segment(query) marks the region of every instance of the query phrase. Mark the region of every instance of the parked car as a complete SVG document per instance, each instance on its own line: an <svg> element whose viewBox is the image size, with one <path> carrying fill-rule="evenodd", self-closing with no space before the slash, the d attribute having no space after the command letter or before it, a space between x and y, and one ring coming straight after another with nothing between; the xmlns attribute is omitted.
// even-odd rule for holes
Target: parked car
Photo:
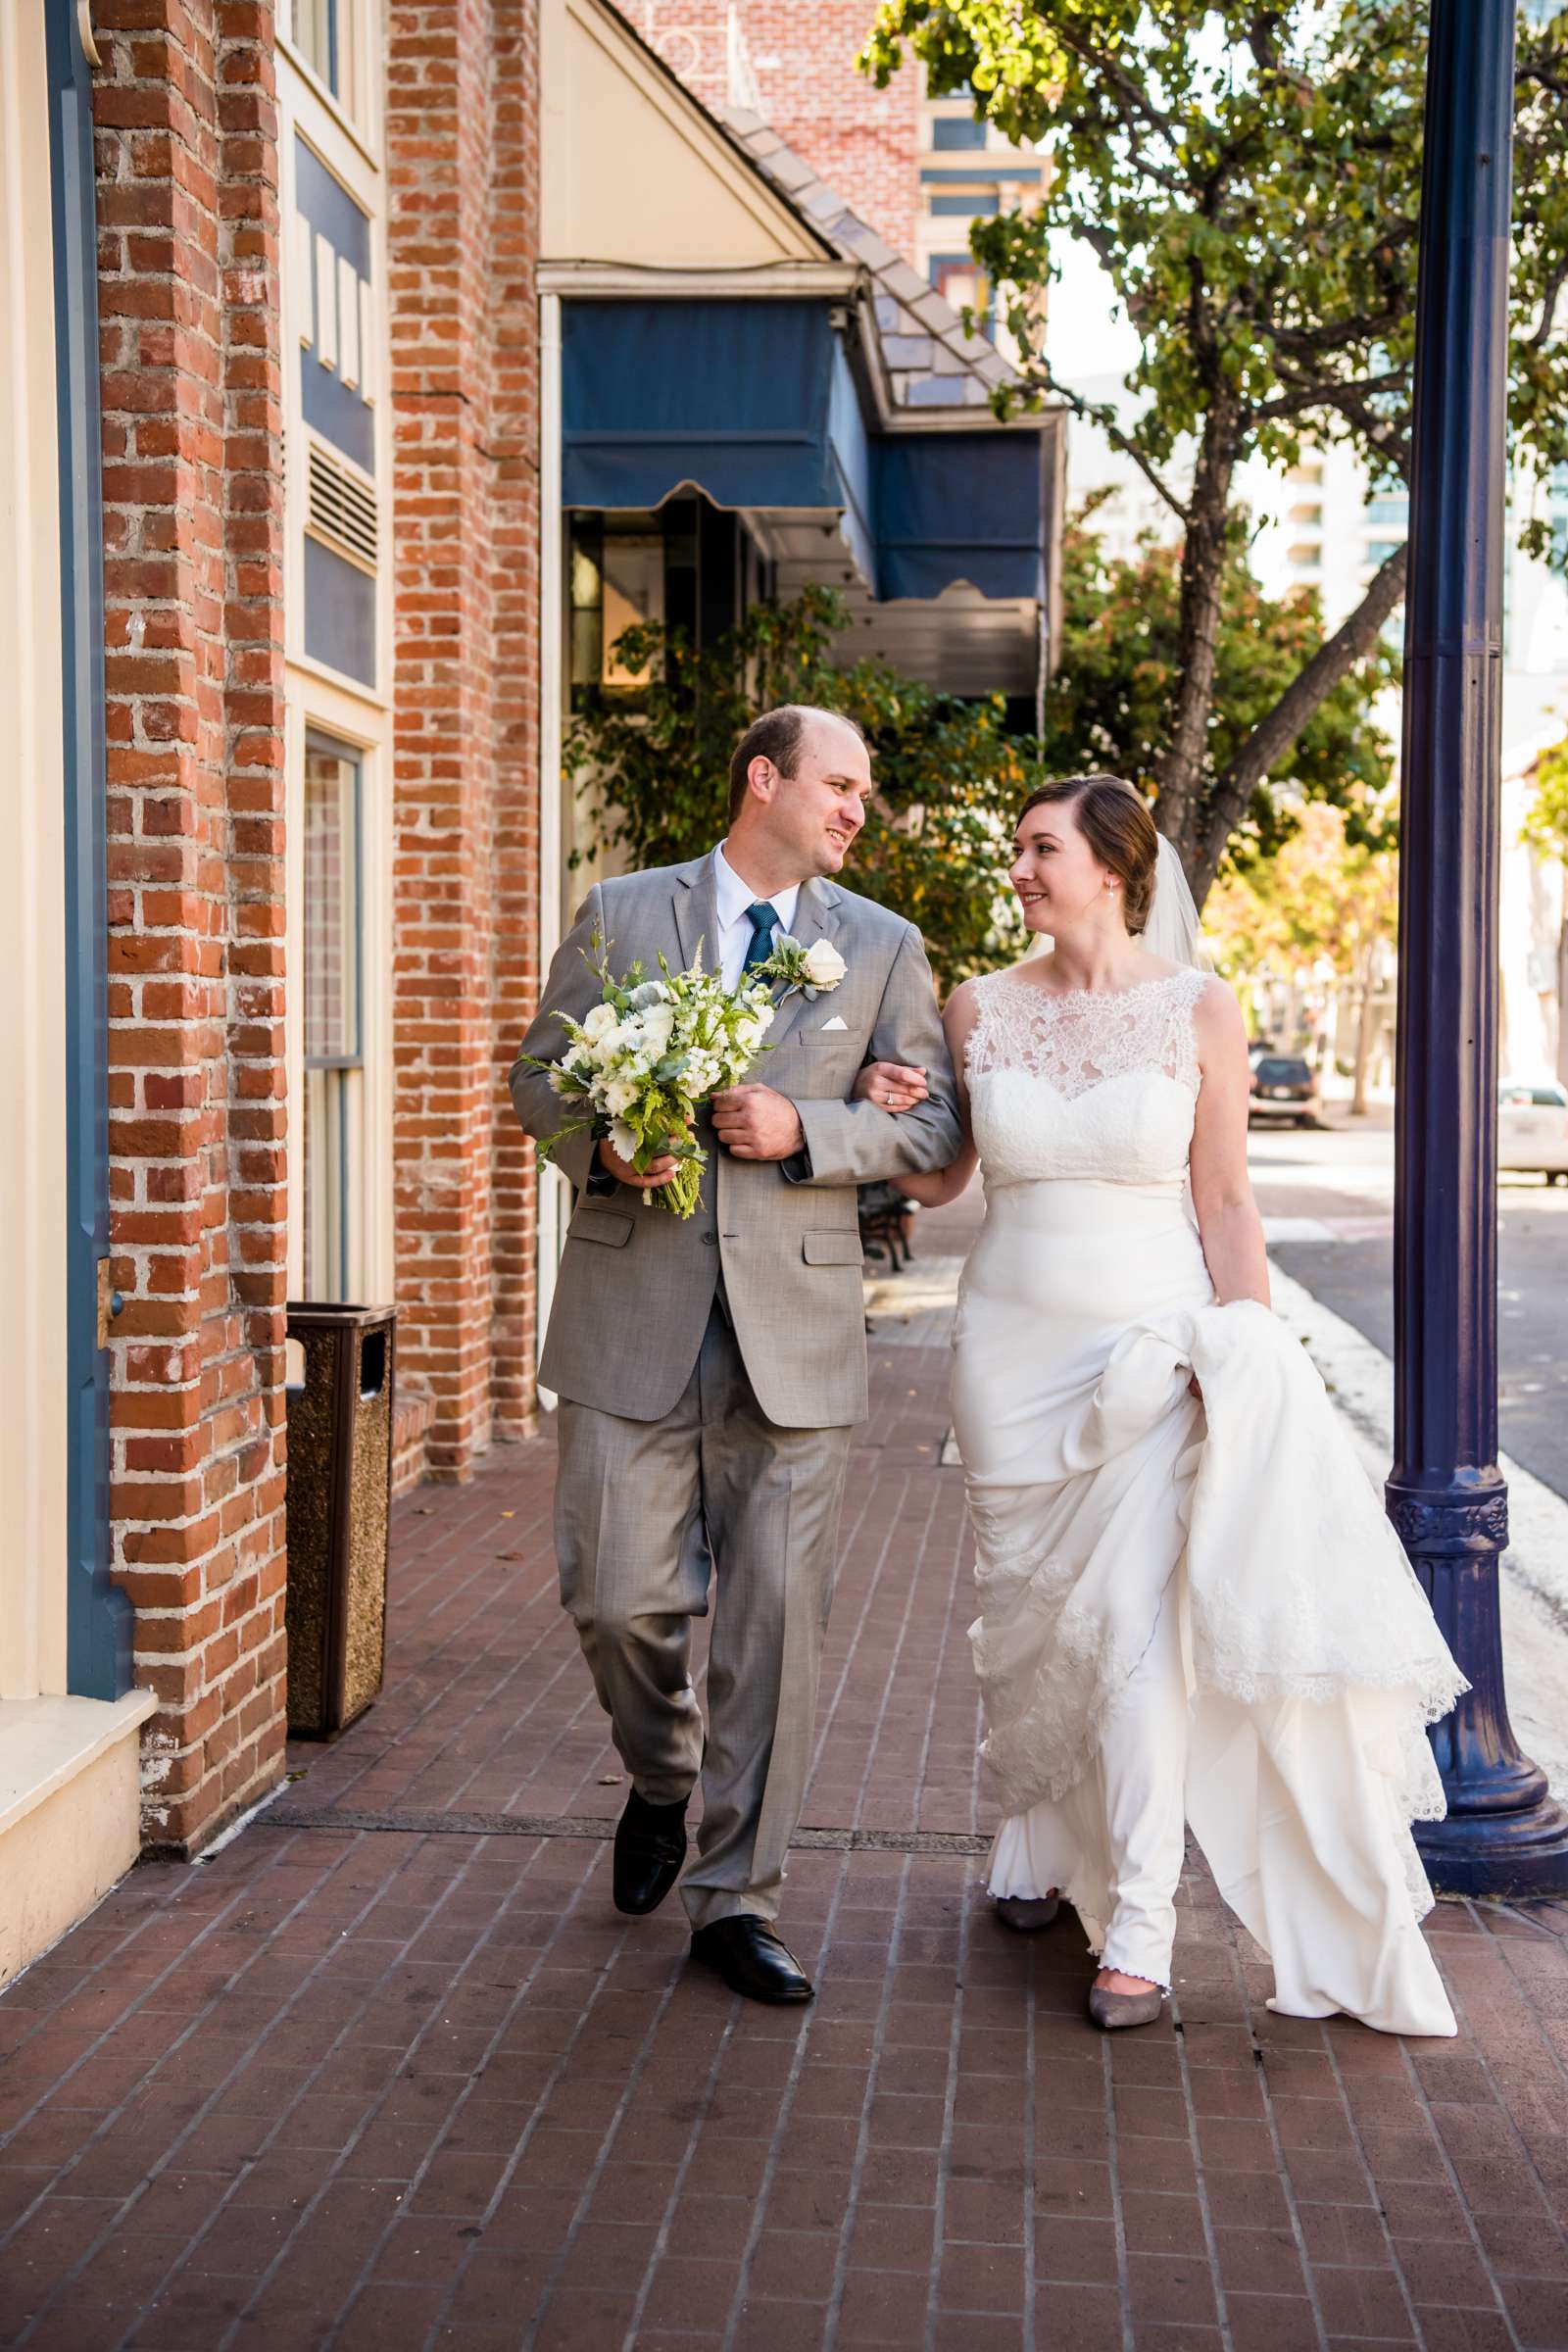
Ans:
<svg viewBox="0 0 1568 2352"><path fill-rule="evenodd" d="M1498 1146L1498 1168L1513 1170L1540 1170L1550 1186L1568 1177L1568 1090L1553 1082L1509 1081L1499 1086Z"/></svg>
<svg viewBox="0 0 1568 2352"><path fill-rule="evenodd" d="M1250 1117L1256 1120L1282 1118L1298 1126L1317 1127L1321 1106L1317 1082L1305 1058L1271 1054L1259 1057L1252 1066Z"/></svg>

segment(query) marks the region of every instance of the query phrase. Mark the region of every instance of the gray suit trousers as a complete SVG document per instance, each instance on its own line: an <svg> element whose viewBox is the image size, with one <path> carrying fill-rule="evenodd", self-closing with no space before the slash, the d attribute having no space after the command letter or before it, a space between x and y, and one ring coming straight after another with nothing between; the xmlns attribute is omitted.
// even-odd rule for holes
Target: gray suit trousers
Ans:
<svg viewBox="0 0 1568 2352"><path fill-rule="evenodd" d="M852 1429L779 1427L761 1413L723 1305L714 1302L692 1376L674 1409L657 1421L635 1421L562 1398L556 1534L563 1602L573 1618L615 1745L638 1791L652 1803L680 1802L701 1775L703 1806L696 1860L681 1889L694 1928L736 1913L776 1918L788 1845L800 1816L810 1761L819 1665L837 1560L840 1515ZM710 1565L714 1594L708 1682L709 1743L704 1757L702 1716L689 1674L690 1619L708 1613Z"/></svg>

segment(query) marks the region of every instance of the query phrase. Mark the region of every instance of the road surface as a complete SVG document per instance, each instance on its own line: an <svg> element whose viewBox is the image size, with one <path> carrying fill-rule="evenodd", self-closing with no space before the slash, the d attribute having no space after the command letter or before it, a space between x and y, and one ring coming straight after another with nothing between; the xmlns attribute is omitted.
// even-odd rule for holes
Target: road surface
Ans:
<svg viewBox="0 0 1568 2352"><path fill-rule="evenodd" d="M1329 1128L1318 1132L1254 1127L1250 1150L1253 1181L1273 1255L1282 1267L1387 1354L1393 1350L1392 1253L1394 1173L1392 1122L1387 1108L1375 1108L1363 1123L1333 1109ZM1568 1496L1568 1186L1547 1187L1537 1175L1504 1173L1499 1184L1500 1446L1560 1494Z"/></svg>

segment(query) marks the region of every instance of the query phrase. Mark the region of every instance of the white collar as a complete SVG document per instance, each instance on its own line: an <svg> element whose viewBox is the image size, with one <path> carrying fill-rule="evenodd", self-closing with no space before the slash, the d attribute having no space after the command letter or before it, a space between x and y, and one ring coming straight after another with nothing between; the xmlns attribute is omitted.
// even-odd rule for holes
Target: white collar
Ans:
<svg viewBox="0 0 1568 2352"><path fill-rule="evenodd" d="M726 928L742 918L751 905L757 902L757 895L735 871L725 857L722 842L713 852L717 914L720 924ZM792 932L801 887L798 883L771 895L770 902L776 909L779 930L787 935Z"/></svg>

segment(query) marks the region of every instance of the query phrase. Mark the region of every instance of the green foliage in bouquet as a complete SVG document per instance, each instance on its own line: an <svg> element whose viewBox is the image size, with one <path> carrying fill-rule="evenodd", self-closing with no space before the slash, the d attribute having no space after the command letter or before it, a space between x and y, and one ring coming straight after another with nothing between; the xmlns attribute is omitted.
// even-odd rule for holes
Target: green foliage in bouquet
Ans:
<svg viewBox="0 0 1568 2352"><path fill-rule="evenodd" d="M545 1072L554 1091L579 1112L539 1147L546 1160L566 1137L589 1131L642 1175L654 1159L668 1154L680 1163L670 1182L643 1198L685 1219L698 1206L708 1155L693 1132L697 1107L714 1092L738 1083L761 1052L775 1013L763 976L727 992L718 974L704 971L701 945L691 967L674 973L661 955L659 979L647 978L639 962L617 980L603 961L589 963L600 981L601 997L582 1021L561 1014L569 1047L556 1062L528 1056L529 1065Z"/></svg>

